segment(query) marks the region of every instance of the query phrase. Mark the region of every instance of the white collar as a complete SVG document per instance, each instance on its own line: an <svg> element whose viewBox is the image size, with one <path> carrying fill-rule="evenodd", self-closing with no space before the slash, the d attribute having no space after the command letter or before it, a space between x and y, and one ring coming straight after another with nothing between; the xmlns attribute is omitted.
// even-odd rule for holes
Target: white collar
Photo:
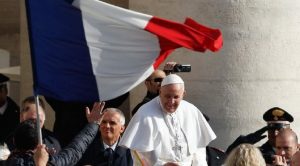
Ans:
<svg viewBox="0 0 300 166"><path fill-rule="evenodd" d="M114 150L115 150L115 149L117 145L118 141L115 142L117 143L115 143L111 146L108 145L104 142L103 141L104 149L110 148Z"/></svg>
<svg viewBox="0 0 300 166"><path fill-rule="evenodd" d="M7 100L4 105L1 107L0 108L0 114L3 115L7 107L8 103Z"/></svg>

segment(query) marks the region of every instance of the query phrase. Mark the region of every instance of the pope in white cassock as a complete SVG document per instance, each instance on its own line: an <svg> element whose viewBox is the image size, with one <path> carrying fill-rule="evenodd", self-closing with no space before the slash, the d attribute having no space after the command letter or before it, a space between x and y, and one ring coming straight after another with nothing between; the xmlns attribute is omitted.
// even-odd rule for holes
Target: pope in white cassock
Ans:
<svg viewBox="0 0 300 166"><path fill-rule="evenodd" d="M120 141L119 145L130 148L134 159L134 165L157 165L174 166L178 165L183 166L206 166L206 153L205 148L216 136L200 111L192 104L182 99L185 93L183 80L177 75L170 73L162 82L159 96L142 106L132 118L123 136Z"/></svg>

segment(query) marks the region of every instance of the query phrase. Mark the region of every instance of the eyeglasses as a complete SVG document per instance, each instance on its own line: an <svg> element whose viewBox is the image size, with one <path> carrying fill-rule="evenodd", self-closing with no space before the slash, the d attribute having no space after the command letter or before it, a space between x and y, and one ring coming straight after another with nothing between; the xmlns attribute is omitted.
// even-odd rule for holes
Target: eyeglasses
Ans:
<svg viewBox="0 0 300 166"><path fill-rule="evenodd" d="M163 79L164 78L155 78L153 79L148 79L148 81L151 81L152 80L157 83L161 83Z"/></svg>

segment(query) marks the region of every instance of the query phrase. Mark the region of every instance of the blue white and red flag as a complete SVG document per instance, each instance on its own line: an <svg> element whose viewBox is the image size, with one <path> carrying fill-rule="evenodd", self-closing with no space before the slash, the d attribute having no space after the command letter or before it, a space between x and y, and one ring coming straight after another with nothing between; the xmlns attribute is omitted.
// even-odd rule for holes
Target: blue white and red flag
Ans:
<svg viewBox="0 0 300 166"><path fill-rule="evenodd" d="M222 46L222 36L219 30L206 27L188 18L184 23L179 23L140 13L118 7L96 0L76 0L71 2L63 0L26 0L27 14L32 58L34 81L34 88L35 94L50 97L65 101L79 101L92 102L100 100L105 101L119 96L129 91L146 79L167 57L176 48L184 47L196 51L203 52L208 49L212 51L218 51Z"/></svg>

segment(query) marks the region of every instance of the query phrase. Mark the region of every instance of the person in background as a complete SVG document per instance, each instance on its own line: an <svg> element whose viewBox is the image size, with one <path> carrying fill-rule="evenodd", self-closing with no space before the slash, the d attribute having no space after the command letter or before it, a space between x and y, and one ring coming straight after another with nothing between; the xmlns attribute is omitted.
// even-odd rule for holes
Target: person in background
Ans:
<svg viewBox="0 0 300 166"><path fill-rule="evenodd" d="M154 98L158 96L160 87L161 85L162 80L166 77L166 75L164 71L157 69L145 80L144 84L145 84L147 89L147 93L143 100L132 110L132 117L135 114L140 107Z"/></svg>
<svg viewBox="0 0 300 166"><path fill-rule="evenodd" d="M226 153L228 154L233 149L240 144L245 143L254 144L267 137L268 137L268 140L260 147L258 148L260 149L267 164L272 164L273 162L273 157L275 154L275 139L277 134L280 129L285 128L290 128L290 124L294 119L292 115L291 115L286 111L281 108L277 107L273 107L265 112L263 116L263 118L267 123L267 125L253 133L251 133L245 136L240 136L227 148ZM267 130L268 134L269 135L263 135Z"/></svg>
<svg viewBox="0 0 300 166"><path fill-rule="evenodd" d="M136 113L139 108L143 105L159 95L159 88L160 90L162 80L166 77L166 75L170 74L173 68L176 64L176 62L167 62L164 67L164 70L160 70L158 69L153 72L145 81L144 84L146 85L147 91L146 95L140 103L136 105L134 109L132 111L132 116Z"/></svg>
<svg viewBox="0 0 300 166"><path fill-rule="evenodd" d="M134 165L144 163L142 164L155 165L199 165L203 166L207 165L206 158L206 146L217 137L216 136L200 111L193 105L184 100L185 90L182 78L174 74L170 74L163 79L160 90L159 96L153 99L149 102L143 105L132 118L120 141L119 145L130 148L134 161Z"/></svg>
<svg viewBox="0 0 300 166"><path fill-rule="evenodd" d="M123 147L119 146L119 140L121 135L125 129L125 117L122 111L116 108L106 108L104 111L103 118L100 124L99 132L92 144L89 147L85 153L82 159L78 164L79 165L108 166L132 166L133 164L132 155L131 157L130 149Z"/></svg>
<svg viewBox="0 0 300 166"><path fill-rule="evenodd" d="M96 102L93 107L91 112L87 106L86 111L86 117L89 123L80 132L71 142L71 143L64 148L58 153L53 155L49 155L49 158L47 164L52 165L62 166L69 165L75 165L80 159L90 143L92 142L97 134L98 130L101 120L103 114L102 113L105 103L103 102ZM36 121L32 119L29 119L19 124L14 134L14 143L16 148L12 152L9 157L6 161L6 166L21 166L34 165L34 153L38 147L38 136L37 132Z"/></svg>
<svg viewBox="0 0 300 166"><path fill-rule="evenodd" d="M253 145L249 144L241 144L239 145L231 151L226 160L224 166L266 166L266 164L260 150Z"/></svg>
<svg viewBox="0 0 300 166"><path fill-rule="evenodd" d="M46 119L45 115L45 111L46 109L44 101L40 98L39 99L39 113L40 125L42 133L43 139L43 144L45 144L50 152L51 151L53 155L61 150L61 147L59 141L57 140L52 132L44 127L44 123ZM25 120L31 119L35 120L37 119L37 115L36 108L35 100L34 96L29 96L22 101L22 108L20 112L20 122L27 121ZM7 142L8 146L11 151L15 148L14 146L12 136L13 134L13 132Z"/></svg>
<svg viewBox="0 0 300 166"><path fill-rule="evenodd" d="M10 135L11 131L13 131L19 123L19 113L20 109L18 105L8 96L7 82L9 81L9 78L4 75L0 73L0 144L4 144L8 136Z"/></svg>
<svg viewBox="0 0 300 166"><path fill-rule="evenodd" d="M260 149L265 159L267 164L271 164L272 163L268 162L272 160L269 158L273 158L273 155L275 155L277 150L276 149L275 141L278 133L280 129L290 128L290 123L293 122L294 119L292 115L291 115L286 111L281 108L277 107L274 107L270 109L263 115L263 119L267 122L268 132L268 141L262 145L259 149Z"/></svg>
<svg viewBox="0 0 300 166"><path fill-rule="evenodd" d="M94 106L92 102L78 102L72 101L68 102L44 96L49 105L50 105L55 113L55 119L53 128L53 132L60 143L60 144L62 148L69 144L70 141L76 136L79 131L84 128L87 123L88 123L85 117L85 113L84 111L86 106L90 107ZM105 107L112 107L117 108L121 106L123 102L127 100L129 93L126 93L122 95L113 99L106 101Z"/></svg>
<svg viewBox="0 0 300 166"><path fill-rule="evenodd" d="M276 166L280 165L281 166L289 166L294 155L298 150L298 139L296 134L292 129L288 128L284 129L281 129L278 133L275 140L276 153L277 154L273 156L273 165Z"/></svg>

